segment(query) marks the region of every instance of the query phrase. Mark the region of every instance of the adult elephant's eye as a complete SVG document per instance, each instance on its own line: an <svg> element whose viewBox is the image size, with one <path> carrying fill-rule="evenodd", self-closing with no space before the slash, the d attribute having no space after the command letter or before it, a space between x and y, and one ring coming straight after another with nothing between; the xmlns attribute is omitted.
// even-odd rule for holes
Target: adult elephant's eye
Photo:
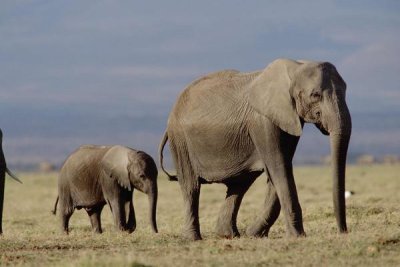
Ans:
<svg viewBox="0 0 400 267"><path fill-rule="evenodd" d="M313 91L310 96L313 100L318 100L322 98L322 96L320 92Z"/></svg>

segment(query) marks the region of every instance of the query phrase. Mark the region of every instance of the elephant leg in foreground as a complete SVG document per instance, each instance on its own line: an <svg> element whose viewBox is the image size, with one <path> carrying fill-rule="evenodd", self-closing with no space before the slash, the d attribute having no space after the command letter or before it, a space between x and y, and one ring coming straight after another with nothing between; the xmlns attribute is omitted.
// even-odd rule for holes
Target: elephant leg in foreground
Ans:
<svg viewBox="0 0 400 267"><path fill-rule="evenodd" d="M105 205L100 205L95 207L94 207L86 210L89 216L93 231L97 233L102 233L101 220L101 213L104 206Z"/></svg>
<svg viewBox="0 0 400 267"><path fill-rule="evenodd" d="M199 200L201 185L192 168L188 155L187 146L183 143L175 143L174 139L180 140L184 140L183 138L179 138L179 136L175 136L175 138L171 138L170 143L170 147L173 157L175 165L177 168L177 175L182 194L184 206L185 214L185 222L183 230L183 235L190 240L200 240L202 239L200 231L199 214Z"/></svg>
<svg viewBox="0 0 400 267"><path fill-rule="evenodd" d="M117 198L118 199L114 199L109 202L114 219L115 227L120 230L123 231L127 230L126 223L125 204L124 202Z"/></svg>
<svg viewBox="0 0 400 267"><path fill-rule="evenodd" d="M191 240L201 240L202 238L200 233L199 212L199 202L200 190L201 186L197 179L187 179L184 183L181 178L179 181L183 197L185 208L185 225L183 230L184 236Z"/></svg>
<svg viewBox="0 0 400 267"><path fill-rule="evenodd" d="M252 132L253 139L260 152L260 156L266 167L266 171L272 182L268 186L269 195L266 200L267 204L264 214L264 219L267 219L269 224L274 222L279 213L278 203L280 205L285 217L287 231L289 235L296 236L300 236L305 235L303 226L302 213L301 207L299 203L293 172L292 159L298 143L299 138L288 134L282 131L278 128L270 124L260 122L260 127L258 132Z"/></svg>
<svg viewBox="0 0 400 267"><path fill-rule="evenodd" d="M218 236L228 238L232 238L240 236L239 232L237 228L237 217L240 206L242 200L244 195L248 190L260 173L259 172L252 174L244 175L239 177L235 177L236 182L227 183L227 192L225 202L220 211L216 227L216 232ZM247 177L250 175L252 177Z"/></svg>
<svg viewBox="0 0 400 267"><path fill-rule="evenodd" d="M129 212L127 223L127 231L130 233L134 232L136 228L136 221L134 208L132 202L133 201L129 201L125 203L125 210L129 210L126 212Z"/></svg>
<svg viewBox="0 0 400 267"><path fill-rule="evenodd" d="M135 219L134 211L132 201L133 191L124 190L120 191L117 184L114 184L115 188L109 192L105 192L113 215L116 228L122 231L128 231L129 233L133 232L136 224ZM126 217L127 213L126 208L129 204L129 216L128 221Z"/></svg>
<svg viewBox="0 0 400 267"><path fill-rule="evenodd" d="M264 204L264 208L261 214L251 226L249 226L246 232L247 235L257 237L267 237L271 226L274 224L278 217L281 209L280 203L275 188L271 181L268 177L267 184L267 189L266 196Z"/></svg>

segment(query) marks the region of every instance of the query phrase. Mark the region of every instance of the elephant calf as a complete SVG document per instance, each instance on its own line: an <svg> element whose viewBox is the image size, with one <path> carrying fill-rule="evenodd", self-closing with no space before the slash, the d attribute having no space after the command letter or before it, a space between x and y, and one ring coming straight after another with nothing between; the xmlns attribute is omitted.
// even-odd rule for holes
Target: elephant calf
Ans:
<svg viewBox="0 0 400 267"><path fill-rule="evenodd" d="M150 206L150 219L153 231L157 233L156 216L156 209L158 193L157 180L158 171L154 160L146 153L122 146L117 145L113 146L105 146L85 145L80 147L67 158L60 171L58 182L58 196L53 213L56 214L57 205L59 200L59 209L62 231L68 233L68 228L69 220L75 208L78 209L84 208L89 215L93 230L98 233L102 232L100 215L105 204L109 204L113 215L116 227L121 230L131 233L136 229L136 222L133 204L133 189L135 188L148 195ZM126 216L129 209L128 219Z"/></svg>

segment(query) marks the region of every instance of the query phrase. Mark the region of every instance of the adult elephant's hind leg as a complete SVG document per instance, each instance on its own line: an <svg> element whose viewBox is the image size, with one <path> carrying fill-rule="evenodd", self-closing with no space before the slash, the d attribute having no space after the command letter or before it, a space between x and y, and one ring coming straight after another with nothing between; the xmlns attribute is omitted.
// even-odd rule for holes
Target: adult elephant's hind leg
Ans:
<svg viewBox="0 0 400 267"><path fill-rule="evenodd" d="M218 236L226 238L230 238L239 237L240 234L237 228L237 217L241 202L245 193L246 193L257 177L258 177L259 173L256 173L245 176L242 176L229 179L232 180L226 183L227 187L227 192L226 196L225 201L220 211L216 227L216 232Z"/></svg>
<svg viewBox="0 0 400 267"><path fill-rule="evenodd" d="M185 213L185 223L183 233L185 237L191 240L201 240L199 217L199 202L200 190L201 186L198 178L194 174L190 166L186 166L178 170L178 179L180 186L184 203Z"/></svg>
<svg viewBox="0 0 400 267"><path fill-rule="evenodd" d="M200 185L199 180L194 178L187 178L186 181L182 181L183 179L179 179L181 189L185 207L185 223L183 231L184 236L191 240L201 240L202 238L200 233L199 212L199 205Z"/></svg>
<svg viewBox="0 0 400 267"><path fill-rule="evenodd" d="M199 202L200 190L201 186L198 178L195 174L192 167L187 149L187 148L184 142L176 142L175 140L176 138L171 138L170 143L170 148L177 171L177 175L182 194L184 204L185 214L185 222L183 230L183 235L190 240L200 240L202 239L200 231L199 214ZM184 140L184 138L178 138L180 140Z"/></svg>
<svg viewBox="0 0 400 267"><path fill-rule="evenodd" d="M263 210L254 223L247 229L246 234L250 236L259 237L263 237L268 236L269 231L271 226L275 223L280 213L281 206L275 188L272 183L268 176L267 183L267 190Z"/></svg>

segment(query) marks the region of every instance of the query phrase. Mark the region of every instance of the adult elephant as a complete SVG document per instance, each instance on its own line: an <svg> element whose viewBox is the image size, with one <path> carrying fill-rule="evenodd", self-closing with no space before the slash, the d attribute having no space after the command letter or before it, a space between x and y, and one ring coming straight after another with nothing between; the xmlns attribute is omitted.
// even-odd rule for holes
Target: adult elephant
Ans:
<svg viewBox="0 0 400 267"><path fill-rule="evenodd" d="M218 235L229 238L239 236L236 220L242 197L257 177L265 170L268 177L265 205L261 215L246 231L250 236L267 236L270 228L276 220L281 209L285 215L287 232L293 236L305 235L303 227L302 215L293 174L292 160L305 122L314 123L324 135L330 135L333 166L333 200L336 219L340 232L347 232L344 201L346 156L352 127L350 114L345 101L346 85L334 66L329 62L297 61L286 59L277 59L261 71L244 73L234 70L226 70L207 75L193 82L180 95L169 116L166 132L160 145L160 162L162 167L163 148L168 139L178 177L169 175L170 179L179 181L186 209L186 222L184 232L190 239L196 240L201 239L198 210L201 183L224 183L227 187L226 199L218 218L216 230Z"/></svg>
<svg viewBox="0 0 400 267"><path fill-rule="evenodd" d="M5 181L5 174L7 173L14 179L21 183L21 182L7 167L4 154L3 152L2 145L3 134L0 128L0 234L2 234L3 233L2 228L2 223L3 209L4 201Z"/></svg>
<svg viewBox="0 0 400 267"><path fill-rule="evenodd" d="M75 208L79 209L84 208L88 214L94 231L100 233L102 232L100 215L104 206L108 202L113 214L116 227L120 230L132 232L136 229L136 222L132 196L134 188L148 195L150 211L150 220L153 231L157 233L156 214L157 199L158 195L157 179L158 171L155 162L149 155L144 152L135 150L127 147L117 145L113 146L106 146L84 145L71 154L67 159L63 165L60 172L58 182L58 196L53 213L56 214L56 208L59 198L60 204L60 214L62 230L68 234L69 228L69 220Z"/></svg>

